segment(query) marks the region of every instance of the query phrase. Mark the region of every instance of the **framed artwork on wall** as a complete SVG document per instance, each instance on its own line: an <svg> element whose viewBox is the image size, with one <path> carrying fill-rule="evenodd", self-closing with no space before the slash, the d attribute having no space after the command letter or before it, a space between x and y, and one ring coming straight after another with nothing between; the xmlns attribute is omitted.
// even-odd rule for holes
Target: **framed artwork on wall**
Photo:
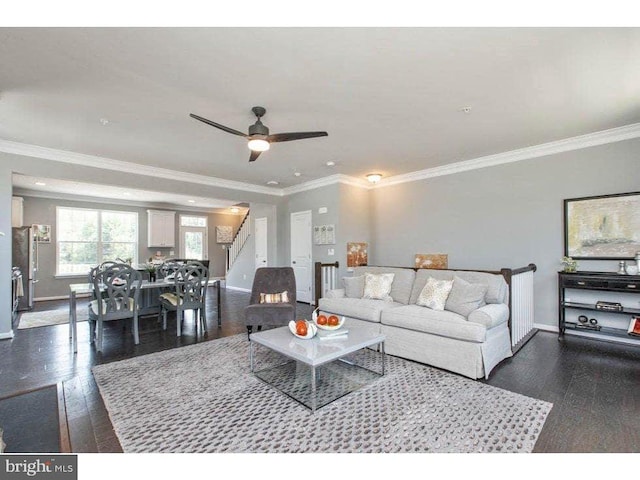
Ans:
<svg viewBox="0 0 640 480"><path fill-rule="evenodd" d="M614 259L618 260L633 259L640 250L640 192L616 194L569 199L564 199L564 236L565 256L575 259Z"/></svg>
<svg viewBox="0 0 640 480"><path fill-rule="evenodd" d="M367 243L363 242L347 242L347 266L348 268L360 266L364 266L368 265L368 260Z"/></svg>
<svg viewBox="0 0 640 480"><path fill-rule="evenodd" d="M34 240L39 243L51 243L51 225L33 224L32 226L33 230Z"/></svg>
<svg viewBox="0 0 640 480"><path fill-rule="evenodd" d="M415 259L415 268L436 269L448 269L448 254L416 254Z"/></svg>
<svg viewBox="0 0 640 480"><path fill-rule="evenodd" d="M231 243L233 240L233 230L231 226L216 226L216 243L221 244Z"/></svg>

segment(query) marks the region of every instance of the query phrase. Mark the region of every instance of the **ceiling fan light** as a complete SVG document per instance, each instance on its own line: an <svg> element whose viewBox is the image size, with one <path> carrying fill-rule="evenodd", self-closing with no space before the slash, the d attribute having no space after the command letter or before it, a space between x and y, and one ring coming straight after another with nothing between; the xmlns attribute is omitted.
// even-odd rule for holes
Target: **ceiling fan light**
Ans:
<svg viewBox="0 0 640 480"><path fill-rule="evenodd" d="M263 152L269 150L270 146L269 142L263 139L252 139L248 141L248 148L253 151Z"/></svg>
<svg viewBox="0 0 640 480"><path fill-rule="evenodd" d="M373 174L368 174L366 177L368 181L374 184L378 183L381 180L382 176L381 174L375 173L371 173Z"/></svg>

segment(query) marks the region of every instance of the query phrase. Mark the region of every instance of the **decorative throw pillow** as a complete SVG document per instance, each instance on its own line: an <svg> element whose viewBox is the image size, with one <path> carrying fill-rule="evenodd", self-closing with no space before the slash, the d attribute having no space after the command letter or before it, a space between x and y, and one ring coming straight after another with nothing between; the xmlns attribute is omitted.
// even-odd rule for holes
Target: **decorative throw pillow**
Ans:
<svg viewBox="0 0 640 480"><path fill-rule="evenodd" d="M395 274L391 273L383 274L376 274L366 273L364 276L364 292L362 298L371 299L378 299L388 301L394 301L390 295L391 288Z"/></svg>
<svg viewBox="0 0 640 480"><path fill-rule="evenodd" d="M447 299L453 287L454 280L437 280L433 277L429 277L415 304L427 307L431 309L440 311L444 310Z"/></svg>
<svg viewBox="0 0 640 480"><path fill-rule="evenodd" d="M348 277L343 277L343 282L345 289L345 296L348 298L361 298L364 296L365 280L364 274L360 276Z"/></svg>
<svg viewBox="0 0 640 480"><path fill-rule="evenodd" d="M260 293L260 303L289 303L288 292L284 290L283 292L270 294Z"/></svg>
<svg viewBox="0 0 640 480"><path fill-rule="evenodd" d="M467 318L471 312L486 304L485 300L485 296L488 290L488 285L470 283L465 280L455 276L453 286L445 304L445 310L451 311L459 314Z"/></svg>

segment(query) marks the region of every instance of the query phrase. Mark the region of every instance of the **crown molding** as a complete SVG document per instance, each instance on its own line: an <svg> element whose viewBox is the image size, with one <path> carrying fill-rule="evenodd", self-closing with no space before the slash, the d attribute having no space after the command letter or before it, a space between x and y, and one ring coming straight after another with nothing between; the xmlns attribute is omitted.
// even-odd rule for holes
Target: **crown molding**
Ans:
<svg viewBox="0 0 640 480"><path fill-rule="evenodd" d="M203 185L277 196L283 196L282 189L279 189L203 175L150 166L91 155L27 144L0 139L0 152L39 158L71 164L147 176Z"/></svg>
<svg viewBox="0 0 640 480"><path fill-rule="evenodd" d="M305 182L301 184L289 187L283 188L283 195L287 196L292 194L340 183L362 188L369 189L371 188L371 184L367 181L343 174L337 174Z"/></svg>
<svg viewBox="0 0 640 480"><path fill-rule="evenodd" d="M596 146L640 137L640 122L629 125L546 143L534 146L458 162L441 166L394 176L383 179L371 188L379 188L403 183L459 173L472 170L505 164Z"/></svg>

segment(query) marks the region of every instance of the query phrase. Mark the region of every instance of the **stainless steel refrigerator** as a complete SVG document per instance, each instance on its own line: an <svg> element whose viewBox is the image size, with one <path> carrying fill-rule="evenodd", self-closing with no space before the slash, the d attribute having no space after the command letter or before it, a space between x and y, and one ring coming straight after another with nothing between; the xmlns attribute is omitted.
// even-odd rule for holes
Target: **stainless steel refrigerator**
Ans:
<svg viewBox="0 0 640 480"><path fill-rule="evenodd" d="M19 268L22 273L24 296L20 298L18 305L18 311L28 310L33 308L34 296L34 288L37 281L38 263L38 245L34 238L34 233L32 227L26 226L12 228L12 258L13 266Z"/></svg>

